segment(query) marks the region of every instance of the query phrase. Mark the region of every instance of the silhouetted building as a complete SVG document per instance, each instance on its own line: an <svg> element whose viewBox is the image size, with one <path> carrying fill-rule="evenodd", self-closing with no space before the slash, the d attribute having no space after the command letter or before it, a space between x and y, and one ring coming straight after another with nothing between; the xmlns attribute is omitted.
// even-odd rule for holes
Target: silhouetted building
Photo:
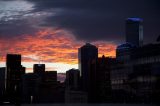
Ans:
<svg viewBox="0 0 160 106"><path fill-rule="evenodd" d="M44 80L45 70L45 64L34 64L33 67L33 73L39 74L38 75L42 78L40 79Z"/></svg>
<svg viewBox="0 0 160 106"><path fill-rule="evenodd" d="M13 54L7 54L7 59L6 63L7 73L6 86L6 90L7 96L10 102L13 103L18 103L20 101L21 85L21 77L24 73L25 70L24 69L21 65L21 55Z"/></svg>
<svg viewBox="0 0 160 106"><path fill-rule="evenodd" d="M53 81L57 82L57 71L46 71L45 74L44 78L45 76L45 81Z"/></svg>
<svg viewBox="0 0 160 106"><path fill-rule="evenodd" d="M63 84L58 81L57 80L57 71L46 71L44 77L44 79L40 84L38 96L38 102L36 103L64 103L64 87L61 85Z"/></svg>
<svg viewBox="0 0 160 106"><path fill-rule="evenodd" d="M66 72L66 81L65 79L66 87L69 89L74 90L78 90L80 87L80 71L77 69L71 69L67 71Z"/></svg>
<svg viewBox="0 0 160 106"><path fill-rule="evenodd" d="M112 66L111 69L111 78L112 92L112 96L114 101L115 99L115 102L125 102L130 100L133 99L132 96L131 91L130 93L131 89L131 88L128 83L129 76L132 72L133 74L133 64L131 60L131 56L132 52L136 49L136 45L135 47L134 44L130 43L127 42L127 43L122 44L117 47L116 52L116 57L115 61Z"/></svg>
<svg viewBox="0 0 160 106"><path fill-rule="evenodd" d="M46 71L43 76L43 77L36 73L30 73L23 76L23 102L26 103L63 103L64 101L64 88L61 83L57 81L57 71ZM40 80L43 79L45 80Z"/></svg>
<svg viewBox="0 0 160 106"><path fill-rule="evenodd" d="M80 85L80 71L77 69L71 69L66 72L66 75L65 86L66 84L65 89L65 103L87 103L87 93L82 91L81 92Z"/></svg>
<svg viewBox="0 0 160 106"><path fill-rule="evenodd" d="M33 68L33 72L39 74L44 74L45 72L45 64L34 64Z"/></svg>
<svg viewBox="0 0 160 106"><path fill-rule="evenodd" d="M143 20L140 18L128 18L126 21L126 42L131 43L136 46L142 46L143 44L143 28L142 24Z"/></svg>
<svg viewBox="0 0 160 106"><path fill-rule="evenodd" d="M112 65L111 70L111 79L112 91L113 99L118 102L146 102L144 103L151 102L158 102L158 100L160 92L159 88L160 88L159 84L160 72L160 44L153 44L145 45L141 47L135 47L130 44L124 44L117 47L117 53L118 53L114 64Z"/></svg>
<svg viewBox="0 0 160 106"><path fill-rule="evenodd" d="M6 68L5 67L1 67L0 70L0 104L4 101L5 87L5 72Z"/></svg>
<svg viewBox="0 0 160 106"><path fill-rule="evenodd" d="M90 102L94 102L95 93L94 95L96 88L95 90L96 84L96 66L98 58L98 48L95 46L88 43L85 44L87 45L85 45L80 48L79 49L78 53L79 67L81 77L82 85L82 90L88 93L88 101Z"/></svg>
<svg viewBox="0 0 160 106"><path fill-rule="evenodd" d="M129 42L122 44L118 46L117 45L116 52L116 59L117 61L126 62L128 60L130 60L131 56L130 58L131 52L137 47L131 43L127 43Z"/></svg>
<svg viewBox="0 0 160 106"><path fill-rule="evenodd" d="M22 76L22 83L23 81L22 86L22 96L23 94L22 102L25 103L37 103L38 99L39 92L40 82L41 84L41 79L38 74L30 73L28 73Z"/></svg>
<svg viewBox="0 0 160 106"><path fill-rule="evenodd" d="M95 83L96 83L96 88L98 92L94 92L98 94L96 94L96 99L98 103L103 103L110 102L111 100L111 84L110 75L111 67L115 60L114 58L105 57L104 54L102 57L98 58L97 68L96 73L96 79L97 79Z"/></svg>
<svg viewBox="0 0 160 106"><path fill-rule="evenodd" d="M160 49L160 44L149 44L142 47L137 48L132 52L131 57L133 65L133 69L134 71L130 76L129 82L132 87L132 93L134 93L139 100L143 102L159 102L158 98L160 97L160 89L159 91L160 86L157 84L160 84Z"/></svg>

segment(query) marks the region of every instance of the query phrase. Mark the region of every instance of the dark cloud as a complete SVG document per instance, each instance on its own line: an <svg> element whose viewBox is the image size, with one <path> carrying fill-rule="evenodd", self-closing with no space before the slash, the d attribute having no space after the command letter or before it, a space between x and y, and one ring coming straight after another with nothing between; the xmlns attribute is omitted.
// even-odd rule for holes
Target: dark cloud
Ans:
<svg viewBox="0 0 160 106"><path fill-rule="evenodd" d="M26 34L31 34L35 33L38 29L34 28L30 23L29 24L27 20L12 20L10 21L6 21L8 22L2 21L4 22L0 23L0 37L4 37L7 38L15 36L20 36Z"/></svg>
<svg viewBox="0 0 160 106"><path fill-rule="evenodd" d="M78 40L92 41L99 40L112 41L116 42L120 42L124 41L125 33L125 19L129 17L140 17L144 19L144 37L146 42L150 42L155 41L157 36L160 34L160 29L159 31L160 25L160 7L159 3L160 4L159 0L25 0L30 2L31 3L35 4L34 9L32 13L44 11L51 12L54 14L49 16L48 16L43 19L41 24L38 24L42 27L57 27L65 29L71 31L75 36ZM24 33L30 32L34 32L35 28L33 28L31 24L24 23L24 24L20 24L24 26L17 26L14 28L10 28L14 26L14 24L8 25L11 30L10 32L17 34L21 31L17 31L17 29L22 28L23 31L24 29ZM6 31L4 30L5 24L4 27L0 27L0 33L5 33Z"/></svg>
<svg viewBox="0 0 160 106"><path fill-rule="evenodd" d="M33 4L27 2L22 0L0 0L0 38L5 38L10 39L12 37L17 37L26 34L31 34L35 33L38 29L38 26L35 25L36 22L34 21L35 19L31 13L30 11L34 9L32 9Z"/></svg>
<svg viewBox="0 0 160 106"><path fill-rule="evenodd" d="M124 40L125 30L125 19L129 17L140 17L144 19L144 33L145 41L149 42L154 41L160 32L159 28L160 26L160 13L159 15L160 9L160 5L159 7L160 2L157 0L44 0L34 0L36 1L31 0L36 4L35 9L37 11L44 11L50 9L57 10L57 14L50 17L46 18L45 23L44 25L49 26L54 26L62 28L69 30L75 35L77 39L90 41L91 40L105 40L110 41L121 42Z"/></svg>

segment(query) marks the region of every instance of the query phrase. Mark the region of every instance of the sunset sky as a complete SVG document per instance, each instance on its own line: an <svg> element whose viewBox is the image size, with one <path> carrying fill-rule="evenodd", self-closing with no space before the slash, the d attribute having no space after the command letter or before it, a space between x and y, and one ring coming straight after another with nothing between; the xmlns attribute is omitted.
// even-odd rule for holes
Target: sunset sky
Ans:
<svg viewBox="0 0 160 106"><path fill-rule="evenodd" d="M32 72L33 64L38 63L46 63L46 70L55 70L59 72L64 72L72 68L78 68L78 48L85 44L87 41L95 45L99 48L99 56L105 55L106 56L115 56L115 52L116 46L120 44L125 42L125 20L129 17L138 17L143 18L144 22L144 42L149 43L154 42L160 33L160 5L159 0L0 0L0 67L5 67L5 57L7 53L22 54L22 65L27 67L27 72Z"/></svg>

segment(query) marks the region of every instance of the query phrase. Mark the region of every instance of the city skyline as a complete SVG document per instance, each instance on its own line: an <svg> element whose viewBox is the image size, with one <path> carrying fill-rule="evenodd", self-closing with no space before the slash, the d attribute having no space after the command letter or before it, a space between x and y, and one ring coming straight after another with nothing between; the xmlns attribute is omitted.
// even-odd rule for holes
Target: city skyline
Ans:
<svg viewBox="0 0 160 106"><path fill-rule="evenodd" d="M99 49L99 58L103 55L108 56L115 56L115 50L118 45L124 42L125 32L125 20L130 17L139 17L144 19L144 44L154 42L160 33L158 29L160 21L159 8L159 1L157 0L149 1L151 0L137 0L131 1L125 0L121 1L107 0L97 1L99 0L93 0L92 2L81 0L60 0L39 0L41 1L33 0L0 0L0 67L5 67L5 58L7 53L20 54L22 55L22 65L26 67L28 72L32 72L33 64L42 63L46 64L47 70L55 70L59 72L59 73L64 72L72 68L78 68L78 48L88 42L96 45Z"/></svg>
<svg viewBox="0 0 160 106"><path fill-rule="evenodd" d="M159 0L86 0L0 0L0 105L17 105L15 106L38 104L36 105L47 104L58 104L71 105L75 103L87 105L90 104L123 105L137 105L142 106L149 105L156 105L160 104L160 46L160 4Z"/></svg>

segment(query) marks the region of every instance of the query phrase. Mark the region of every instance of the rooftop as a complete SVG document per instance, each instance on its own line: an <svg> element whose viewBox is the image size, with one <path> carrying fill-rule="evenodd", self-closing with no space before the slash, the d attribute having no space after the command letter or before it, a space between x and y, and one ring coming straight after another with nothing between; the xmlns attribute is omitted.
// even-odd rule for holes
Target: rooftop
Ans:
<svg viewBox="0 0 160 106"><path fill-rule="evenodd" d="M135 18L128 18L127 20L135 21L138 22L142 22L144 20L142 18L138 18L134 17Z"/></svg>
<svg viewBox="0 0 160 106"><path fill-rule="evenodd" d="M117 50L121 50L126 49L135 48L136 46L130 43L126 42L127 43L122 44L118 46L117 45Z"/></svg>

